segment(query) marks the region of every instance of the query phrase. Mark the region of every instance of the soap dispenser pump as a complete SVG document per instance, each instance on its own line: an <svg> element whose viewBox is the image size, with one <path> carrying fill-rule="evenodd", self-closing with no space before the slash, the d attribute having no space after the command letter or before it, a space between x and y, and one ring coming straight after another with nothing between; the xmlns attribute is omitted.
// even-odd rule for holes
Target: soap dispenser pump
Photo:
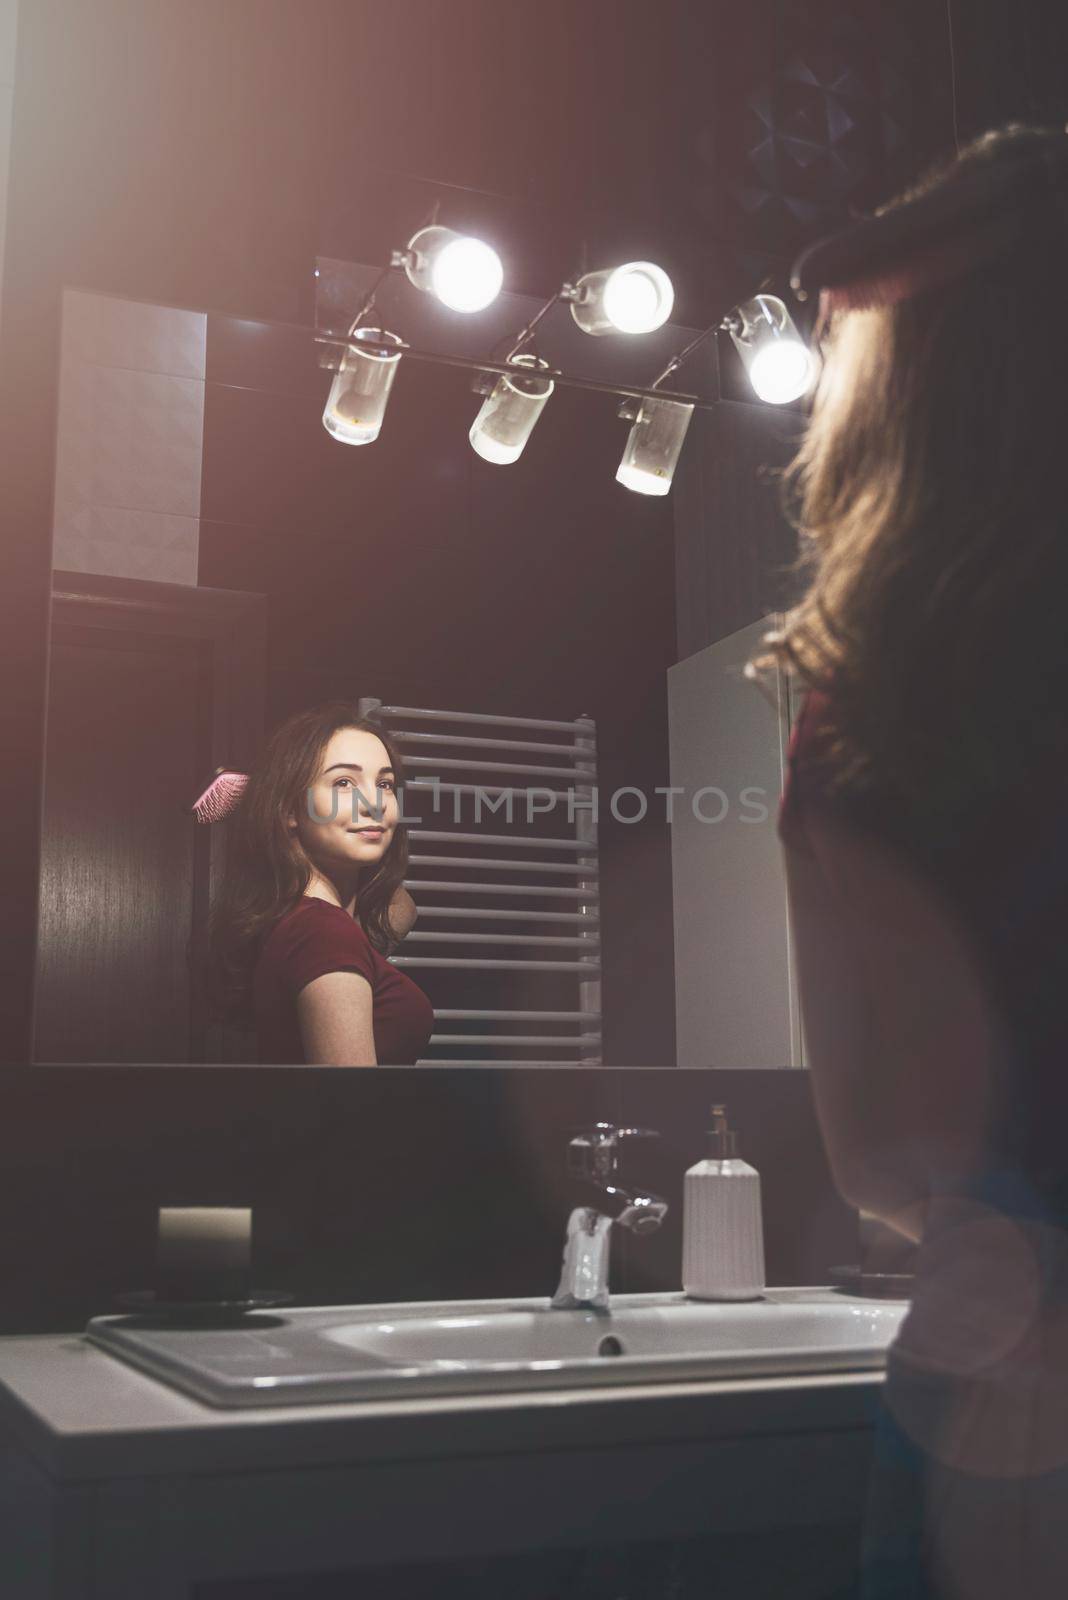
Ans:
<svg viewBox="0 0 1068 1600"><path fill-rule="evenodd" d="M765 1288L765 1275L760 1177L756 1170L738 1156L736 1132L729 1127L725 1105L711 1107L710 1155L685 1173L683 1228L683 1290L690 1298L718 1300L747 1300L761 1297Z"/></svg>

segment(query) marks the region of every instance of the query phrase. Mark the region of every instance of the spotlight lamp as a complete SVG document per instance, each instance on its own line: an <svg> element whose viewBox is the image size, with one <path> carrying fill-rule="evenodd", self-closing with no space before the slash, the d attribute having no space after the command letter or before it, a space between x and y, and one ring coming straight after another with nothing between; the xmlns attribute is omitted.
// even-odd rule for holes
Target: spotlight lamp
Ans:
<svg viewBox="0 0 1068 1600"><path fill-rule="evenodd" d="M625 401L619 414L632 423L625 450L616 474L617 481L630 490L646 495L661 496L669 494L674 473L694 410L695 405L667 398L646 396L639 400Z"/></svg>
<svg viewBox="0 0 1068 1600"><path fill-rule="evenodd" d="M586 333L598 336L615 332L634 334L649 333L662 326L670 317L674 301L674 290L668 274L656 264L640 261L585 274L574 285L564 284L560 297L569 300L574 321Z"/></svg>
<svg viewBox="0 0 1068 1600"><path fill-rule="evenodd" d="M465 314L482 310L495 300L503 284L503 268L498 254L485 242L441 225L434 224L423 228L415 234L404 251L394 252L392 265L404 268L410 283L416 288L433 294L447 307Z"/></svg>
<svg viewBox="0 0 1068 1600"><path fill-rule="evenodd" d="M548 362L530 353L510 356L508 364L517 370L513 373L500 375L487 396L469 432L469 440L476 453L489 462L508 465L519 458L554 387L551 378L529 375L548 369Z"/></svg>
<svg viewBox="0 0 1068 1600"><path fill-rule="evenodd" d="M799 398L809 389L816 372L816 360L803 342L784 302L775 296L759 294L740 305L724 319L722 326L728 331L744 363L751 385L760 399L773 404L784 404Z"/></svg>
<svg viewBox="0 0 1068 1600"><path fill-rule="evenodd" d="M383 329L360 327L350 331L348 344L333 380L323 415L323 426L339 441L354 445L369 444L378 438L404 342L396 335Z"/></svg>

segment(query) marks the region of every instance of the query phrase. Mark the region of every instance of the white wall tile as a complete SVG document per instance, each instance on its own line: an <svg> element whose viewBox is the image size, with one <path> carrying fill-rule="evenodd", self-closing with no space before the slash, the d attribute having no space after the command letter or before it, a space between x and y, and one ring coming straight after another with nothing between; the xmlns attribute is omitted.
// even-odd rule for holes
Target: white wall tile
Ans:
<svg viewBox="0 0 1068 1600"><path fill-rule="evenodd" d="M53 567L59 569L194 585L197 581L199 519L116 507L85 506L62 519L56 518L53 545Z"/></svg>
<svg viewBox="0 0 1068 1600"><path fill-rule="evenodd" d="M206 372L206 313L163 306L69 288L63 292L63 356L108 367L125 368L203 380Z"/></svg>
<svg viewBox="0 0 1068 1600"><path fill-rule="evenodd" d="M160 374L97 366L75 360L64 361L61 371L56 471L56 506L106 505L199 516L204 402L204 383Z"/></svg>
<svg viewBox="0 0 1068 1600"><path fill-rule="evenodd" d="M53 564L56 568L196 584L205 388L206 315L69 289L64 290L53 534Z"/></svg>

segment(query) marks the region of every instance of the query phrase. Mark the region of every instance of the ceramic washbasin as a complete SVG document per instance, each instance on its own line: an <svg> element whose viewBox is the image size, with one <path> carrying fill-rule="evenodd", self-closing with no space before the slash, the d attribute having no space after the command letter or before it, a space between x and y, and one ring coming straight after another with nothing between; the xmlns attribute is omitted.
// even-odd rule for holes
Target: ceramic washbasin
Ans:
<svg viewBox="0 0 1068 1600"><path fill-rule="evenodd" d="M689 1301L681 1294L616 1295L608 1311L550 1309L546 1299L320 1307L249 1316L233 1327L165 1326L134 1315L92 1318L85 1333L91 1342L216 1407L284 1405L476 1392L878 1369L907 1309L907 1301L876 1302L825 1288L768 1289L761 1300L741 1303Z"/></svg>

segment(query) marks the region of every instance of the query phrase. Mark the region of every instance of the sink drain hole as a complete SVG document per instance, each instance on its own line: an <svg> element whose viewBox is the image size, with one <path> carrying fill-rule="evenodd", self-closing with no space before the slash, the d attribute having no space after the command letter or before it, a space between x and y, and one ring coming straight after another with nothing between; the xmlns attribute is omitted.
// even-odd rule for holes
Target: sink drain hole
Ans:
<svg viewBox="0 0 1068 1600"><path fill-rule="evenodd" d="M597 1352L600 1357L611 1357L622 1356L625 1352L621 1340L615 1336L607 1335L599 1343Z"/></svg>

